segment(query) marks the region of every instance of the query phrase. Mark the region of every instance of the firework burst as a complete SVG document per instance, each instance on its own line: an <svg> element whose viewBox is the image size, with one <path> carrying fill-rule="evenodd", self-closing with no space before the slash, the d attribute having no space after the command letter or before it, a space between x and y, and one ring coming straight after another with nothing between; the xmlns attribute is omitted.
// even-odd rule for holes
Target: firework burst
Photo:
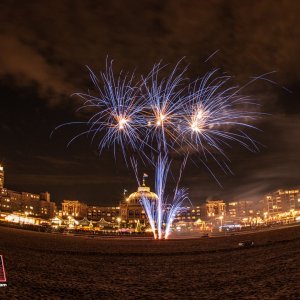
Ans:
<svg viewBox="0 0 300 300"><path fill-rule="evenodd" d="M187 190L178 187L179 181L186 162L190 154L199 154L200 161L210 170L206 163L211 158L225 171L228 164L223 165L222 161L217 158L220 156L227 159L225 148L235 142L252 151L258 151L257 143L244 132L245 129L256 129L252 124L254 120L261 116L254 101L250 97L241 95L242 87L230 86L231 77L217 75L219 70L213 70L192 82L186 76L187 67L181 67L180 61L167 76L162 76L162 71L167 67L157 63L148 74L137 79L134 74L121 72L116 77L113 71L112 62L107 62L105 71L100 73L99 79L90 68L89 72L94 86L94 94L76 93L84 101L79 110L84 110L90 116L87 121L66 123L61 126L78 124L87 126L87 128L74 137L70 143L83 135L87 135L95 142L100 153L105 149L113 149L114 153L120 148L127 164L128 159L132 162L132 166L137 174L137 157L142 158L143 164L148 163L155 166L156 171L155 182L155 191L159 199L154 202L146 198L141 198L141 204L144 208L155 238L168 238L173 220L187 198ZM170 171L171 161L170 157L171 153L183 154L184 160L176 182L173 196L166 196L165 191L167 178Z"/></svg>

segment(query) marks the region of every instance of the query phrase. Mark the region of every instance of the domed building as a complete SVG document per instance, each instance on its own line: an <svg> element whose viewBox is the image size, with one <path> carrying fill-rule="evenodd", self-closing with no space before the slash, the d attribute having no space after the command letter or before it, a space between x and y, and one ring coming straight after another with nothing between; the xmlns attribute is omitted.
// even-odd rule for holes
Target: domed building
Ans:
<svg viewBox="0 0 300 300"><path fill-rule="evenodd" d="M158 197L155 193L150 191L150 187L145 186L145 177L143 177L143 182L142 186L138 187L138 190L127 197L124 194L124 198L123 200L120 204L120 213L121 219L127 223L136 223L138 219L141 223L145 225L147 221L147 218L144 210L140 202L143 197L145 197L150 200L153 201L157 201Z"/></svg>

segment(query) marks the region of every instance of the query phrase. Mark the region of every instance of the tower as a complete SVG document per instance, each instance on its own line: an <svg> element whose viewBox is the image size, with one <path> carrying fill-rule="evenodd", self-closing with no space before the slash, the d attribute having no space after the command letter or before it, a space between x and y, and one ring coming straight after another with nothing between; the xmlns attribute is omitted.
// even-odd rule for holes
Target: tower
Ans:
<svg viewBox="0 0 300 300"><path fill-rule="evenodd" d="M4 186L4 169L2 165L0 163L0 188L3 188Z"/></svg>

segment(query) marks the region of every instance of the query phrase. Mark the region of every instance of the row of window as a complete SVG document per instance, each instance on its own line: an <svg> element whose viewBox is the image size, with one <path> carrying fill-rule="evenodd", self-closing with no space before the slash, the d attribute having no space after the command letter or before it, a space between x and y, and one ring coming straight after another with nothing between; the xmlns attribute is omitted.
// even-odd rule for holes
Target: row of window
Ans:
<svg viewBox="0 0 300 300"><path fill-rule="evenodd" d="M182 217L176 217L176 219L180 220L184 220L189 219L187 220L192 219L193 219L193 220L197 218L194 216L190 217L186 217L184 216Z"/></svg>

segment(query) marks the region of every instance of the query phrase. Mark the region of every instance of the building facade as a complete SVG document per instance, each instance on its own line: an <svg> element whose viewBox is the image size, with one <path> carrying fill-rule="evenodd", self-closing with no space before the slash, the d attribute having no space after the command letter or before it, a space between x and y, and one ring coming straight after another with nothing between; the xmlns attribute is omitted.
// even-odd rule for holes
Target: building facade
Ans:
<svg viewBox="0 0 300 300"><path fill-rule="evenodd" d="M82 219L85 217L87 217L88 207L86 204L81 202L77 200L64 200L62 204L62 209L61 216L64 217L69 217L67 216L73 217L76 219Z"/></svg>
<svg viewBox="0 0 300 300"><path fill-rule="evenodd" d="M133 224L138 221L142 224L146 226L147 220L146 214L140 202L143 197L147 198L151 201L157 201L158 199L157 195L154 193L150 191L150 187L145 186L145 182L144 180L142 186L138 187L138 190L127 197L125 195L124 198L120 204L120 215L121 221L122 223Z"/></svg>
<svg viewBox="0 0 300 300"><path fill-rule="evenodd" d="M25 214L31 217L38 217L48 219L54 217L56 212L56 204L50 201L50 195L48 192L39 194L37 194L26 192L18 192L6 189L7 188L0 188L0 211L10 213L16 212Z"/></svg>
<svg viewBox="0 0 300 300"><path fill-rule="evenodd" d="M113 207L95 206L88 206L87 211L87 216L88 220L97 221L103 219L108 222L118 222L118 219L120 215L120 207Z"/></svg>
<svg viewBox="0 0 300 300"><path fill-rule="evenodd" d="M227 206L227 208L226 216L229 218L242 218L255 216L257 211L257 207L255 205L254 201L246 200L239 200L241 201L236 201L228 202L226 208Z"/></svg>
<svg viewBox="0 0 300 300"><path fill-rule="evenodd" d="M175 218L174 221L194 222L200 219L201 215L201 210L200 206L194 206L192 207L186 206L177 213Z"/></svg>
<svg viewBox="0 0 300 300"><path fill-rule="evenodd" d="M264 211L270 215L274 215L280 213L287 212L293 210L299 210L300 208L300 190L298 189L292 189L288 190L280 189L276 191L268 194L264 197Z"/></svg>
<svg viewBox="0 0 300 300"><path fill-rule="evenodd" d="M214 218L218 218L223 217L226 215L226 203L222 200L207 200L206 203L206 214L208 219Z"/></svg>

